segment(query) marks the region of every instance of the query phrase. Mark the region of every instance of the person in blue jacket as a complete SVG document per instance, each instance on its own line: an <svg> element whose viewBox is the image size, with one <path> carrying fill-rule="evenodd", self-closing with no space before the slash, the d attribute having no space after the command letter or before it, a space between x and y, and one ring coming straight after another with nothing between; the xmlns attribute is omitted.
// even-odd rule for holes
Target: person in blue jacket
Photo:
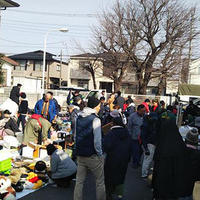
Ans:
<svg viewBox="0 0 200 200"><path fill-rule="evenodd" d="M37 114L41 115L50 122L51 122L55 119L57 112L55 104L53 100L51 100L51 94L47 93L44 98L38 101L35 106L34 110L35 114Z"/></svg>

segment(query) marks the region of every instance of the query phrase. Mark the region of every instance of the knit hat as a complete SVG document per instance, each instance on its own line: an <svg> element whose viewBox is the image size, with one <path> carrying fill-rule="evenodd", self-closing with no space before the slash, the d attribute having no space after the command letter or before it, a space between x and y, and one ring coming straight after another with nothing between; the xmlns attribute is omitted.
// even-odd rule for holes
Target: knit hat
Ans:
<svg viewBox="0 0 200 200"><path fill-rule="evenodd" d="M88 101L88 105L87 106L93 109L99 105L100 101L96 98L93 96L89 98Z"/></svg>
<svg viewBox="0 0 200 200"><path fill-rule="evenodd" d="M41 172L45 172L47 168L46 163L43 161L38 161L35 166L34 171L36 173Z"/></svg>
<svg viewBox="0 0 200 200"><path fill-rule="evenodd" d="M186 143L193 145L196 145L194 146L198 145L198 129L196 128L194 128L190 130L187 134L185 140Z"/></svg>

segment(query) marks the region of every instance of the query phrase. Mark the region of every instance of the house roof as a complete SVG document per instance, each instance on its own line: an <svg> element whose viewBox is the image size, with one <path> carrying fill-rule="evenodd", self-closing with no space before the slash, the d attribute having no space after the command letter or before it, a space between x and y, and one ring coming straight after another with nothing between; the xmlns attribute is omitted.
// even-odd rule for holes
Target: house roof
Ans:
<svg viewBox="0 0 200 200"><path fill-rule="evenodd" d="M113 55L108 53L109 52L102 52L104 53L99 53L95 54L87 53L77 55L73 55L69 58L73 59L88 58L86 59L90 58L93 59L91 58L98 59L102 59L107 60L111 59L114 54ZM115 54L115 56L123 58L125 56L121 53L117 53L119 54Z"/></svg>
<svg viewBox="0 0 200 200"><path fill-rule="evenodd" d="M95 55L97 54L85 53L84 54L72 55L71 58L84 58L93 57L97 57Z"/></svg>
<svg viewBox="0 0 200 200"><path fill-rule="evenodd" d="M42 50L38 50L38 51L29 52L21 54L18 54L10 56L8 57L10 58L17 61L18 60L41 60L42 62L43 58L43 52ZM46 52L46 60L48 61L52 61L55 59L52 57L56 55Z"/></svg>
<svg viewBox="0 0 200 200"><path fill-rule="evenodd" d="M17 3L11 0L1 0L0 3L0 7L18 7L21 6Z"/></svg>
<svg viewBox="0 0 200 200"><path fill-rule="evenodd" d="M4 56L0 59L14 66L19 66L19 63L13 60L12 59L5 56Z"/></svg>

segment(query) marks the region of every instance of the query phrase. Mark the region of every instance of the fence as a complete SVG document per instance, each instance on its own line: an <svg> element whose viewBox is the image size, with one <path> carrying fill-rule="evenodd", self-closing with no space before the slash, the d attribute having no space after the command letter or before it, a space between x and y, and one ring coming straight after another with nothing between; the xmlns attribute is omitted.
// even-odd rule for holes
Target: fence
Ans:
<svg viewBox="0 0 200 200"><path fill-rule="evenodd" d="M148 99L152 100L156 98L157 99L160 101L162 100L166 102L167 105L171 104L174 100L175 102L175 97L165 96L146 95L125 94L124 95L123 93L123 97L127 98L125 97L131 96L134 100L135 104L138 105L145 101L144 100L148 98ZM66 102L67 96L69 91L63 90L49 90L47 91L51 91L54 93L54 97L56 98L58 102L61 107L66 107ZM29 101L29 106L32 110L33 109L36 102L41 98L41 94L37 93L26 93L28 101ZM11 88L0 88L0 104L1 104L8 98L10 94ZM87 92L81 92L82 95L85 96L89 93Z"/></svg>

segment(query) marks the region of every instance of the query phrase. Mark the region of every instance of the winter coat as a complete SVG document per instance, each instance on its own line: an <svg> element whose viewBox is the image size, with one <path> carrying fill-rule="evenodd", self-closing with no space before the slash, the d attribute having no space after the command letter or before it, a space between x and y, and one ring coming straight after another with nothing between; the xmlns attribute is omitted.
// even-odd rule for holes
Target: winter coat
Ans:
<svg viewBox="0 0 200 200"><path fill-rule="evenodd" d="M21 114L27 114L28 110L28 101L26 100L22 100L19 106L19 110L18 113Z"/></svg>
<svg viewBox="0 0 200 200"><path fill-rule="evenodd" d="M56 110L56 114L58 114L60 111L60 105L59 105L57 100L54 98L51 100L54 102Z"/></svg>
<svg viewBox="0 0 200 200"><path fill-rule="evenodd" d="M97 156L102 156L103 152L102 151L102 140L101 123L100 119L96 116L96 112L95 110L88 107L85 107L82 112L80 112L76 121L75 128L75 144L76 152L78 156L83 156L90 157L93 153L99 155Z"/></svg>
<svg viewBox="0 0 200 200"><path fill-rule="evenodd" d="M31 142L38 143L39 137L39 133L42 132L42 140L46 140L48 136L48 132L51 126L51 123L47 120L41 117L39 120L41 124L41 127L39 123L36 119L32 119L30 118L26 124L24 132L24 144L28 144L28 142Z"/></svg>
<svg viewBox="0 0 200 200"><path fill-rule="evenodd" d="M127 129L119 126L114 126L109 133L105 136L104 141L104 150L106 154L105 167L105 184L119 185L124 183L129 161L130 159L131 139Z"/></svg>
<svg viewBox="0 0 200 200"><path fill-rule="evenodd" d="M132 114L135 112L135 104L133 103L131 103L126 109L124 113L127 118Z"/></svg>
<svg viewBox="0 0 200 200"><path fill-rule="evenodd" d="M20 90L21 89L17 86L14 86L11 91L10 94L10 99L19 105Z"/></svg>
<svg viewBox="0 0 200 200"><path fill-rule="evenodd" d="M55 117L57 113L55 104L53 100L50 100L49 103L48 115L48 119L51 123ZM35 113L35 114L42 115L42 112L44 101L42 98L41 100L39 100L36 104L34 109Z"/></svg>
<svg viewBox="0 0 200 200"><path fill-rule="evenodd" d="M193 175L193 169L191 161L191 156L187 149L186 145L184 143L174 120L168 120L166 121L162 121L160 130L159 131L159 135L157 139L158 140L155 152L154 159L154 165L153 178L152 183L154 191L154 197L160 199L178 199L176 198L191 196L193 191L195 181Z"/></svg>
<svg viewBox="0 0 200 200"><path fill-rule="evenodd" d="M51 163L51 168L52 178L54 179L58 179L67 177L72 175L77 172L77 167L76 165L68 155L67 153L66 153L62 150L56 150L51 156L51 160L50 165Z"/></svg>
<svg viewBox="0 0 200 200"><path fill-rule="evenodd" d="M80 108L77 106L75 106L75 107L71 114L70 115L71 126L72 132L73 134L75 130L75 122L78 116L79 111L80 113Z"/></svg>
<svg viewBox="0 0 200 200"><path fill-rule="evenodd" d="M125 99L123 97L119 96L115 99L114 104L117 105L123 110L123 107L125 103Z"/></svg>
<svg viewBox="0 0 200 200"><path fill-rule="evenodd" d="M141 130L141 135L142 143L145 149L147 149L147 144L151 144L155 145L156 143L156 137L158 133L158 117L157 113L150 113L150 115L146 115L144 118L144 120Z"/></svg>

